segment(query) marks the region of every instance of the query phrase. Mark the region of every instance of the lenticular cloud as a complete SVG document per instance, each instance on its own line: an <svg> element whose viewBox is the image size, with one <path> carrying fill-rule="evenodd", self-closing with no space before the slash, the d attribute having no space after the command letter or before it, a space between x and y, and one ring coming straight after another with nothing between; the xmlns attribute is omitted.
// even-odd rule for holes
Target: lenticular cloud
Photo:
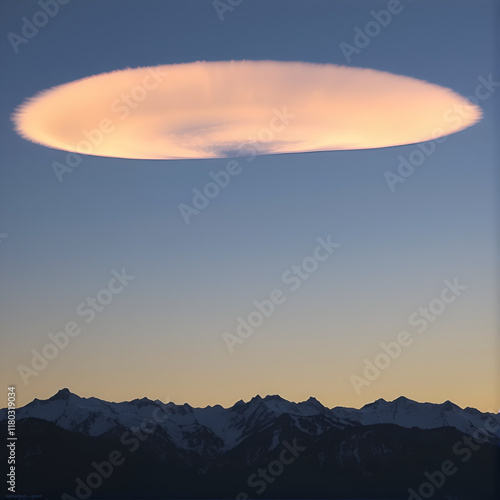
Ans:
<svg viewBox="0 0 500 500"><path fill-rule="evenodd" d="M49 89L28 100L17 109L13 117L16 129L26 139L46 146L71 152L118 158L159 159L219 158L245 155L249 153L268 154L375 148L408 144L435 139L467 128L481 118L481 109L449 89L415 79L375 70L298 62L252 61L228 61L224 62L200 62L123 70L96 75Z"/></svg>

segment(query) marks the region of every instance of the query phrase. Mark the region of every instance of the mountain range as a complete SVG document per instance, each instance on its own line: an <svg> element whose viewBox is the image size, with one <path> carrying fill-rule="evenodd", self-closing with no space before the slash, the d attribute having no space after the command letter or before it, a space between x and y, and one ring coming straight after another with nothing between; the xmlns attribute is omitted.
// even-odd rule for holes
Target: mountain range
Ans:
<svg viewBox="0 0 500 500"><path fill-rule="evenodd" d="M500 415L458 406L448 401L441 404L421 403L402 397L392 401L378 400L359 409L340 407L328 408L312 397L301 403L290 402L278 396L254 397L249 402L239 401L228 409L219 405L200 408L144 399L117 403L78 396L63 388L48 400L35 400L16 411L18 492L68 500L75 498L236 498L240 500L251 498L401 498L425 498L432 487L432 498L475 499L499 499L498 479L500 475ZM440 472L445 461L452 461L454 473ZM1 429L6 430L6 412L4 408L0 413Z"/></svg>

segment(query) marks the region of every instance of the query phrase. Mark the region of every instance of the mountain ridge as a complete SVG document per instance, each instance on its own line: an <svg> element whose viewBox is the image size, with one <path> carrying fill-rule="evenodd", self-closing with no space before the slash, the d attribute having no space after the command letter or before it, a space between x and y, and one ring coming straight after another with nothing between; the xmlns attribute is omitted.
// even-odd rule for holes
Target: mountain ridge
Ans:
<svg viewBox="0 0 500 500"><path fill-rule="evenodd" d="M294 404L298 404L310 402L317 402L325 408L333 410L342 408L352 410L359 410L377 403L383 403L410 402L419 404L440 405L451 404L463 410L470 409L486 414L496 415L496 413L490 412L485 412L473 407L468 406L463 408L449 400L440 403L424 402L413 400L402 395L391 401L381 398L365 404L359 408L342 406L336 406L330 407L323 405L316 397L311 396L306 400L296 402L288 400L277 394L269 394L265 396L258 394L252 397L247 401L240 399L230 406L224 406L217 403L212 405L200 406L193 406L188 403L174 403L171 401L163 402L159 399L153 400L147 397L139 398L135 398L131 400L115 401L109 401L92 396L88 397L81 396L71 391L67 387L59 389L54 395L46 399L35 398L30 402L23 406L18 408L19 409L26 407L36 401L49 401L59 399L66 399L71 396L86 400L97 400L115 404L137 402L141 401L156 402L164 404L174 404L177 406L182 406L186 405L192 408L201 409L219 407L225 409L229 409L239 404L243 403L247 404L253 400L270 400L277 399ZM1 408L0 411L4 410L6 408Z"/></svg>
<svg viewBox="0 0 500 500"><path fill-rule="evenodd" d="M372 498L399 499L408 496L408 487L418 487L426 478L425 473L436 470L452 458L460 473L450 477L436 499L448 495L461 500L497 500L500 473L500 416L470 408L463 409L452 403L420 403L401 397L391 402L380 399L359 409L341 407L327 408L314 398L298 403L288 401L276 395L254 397L247 402L239 401L227 409L217 405L199 408L144 398L115 403L93 398L82 398L63 388L47 400L36 399L16 411L17 455L22 493L30 494L43 492L47 498L60 498L65 492L75 499L76 477L84 481L95 473L95 466L118 451L125 461L99 488L98 497L128 499L235 498L242 500L259 495L261 499L328 498ZM277 477L265 484L265 496L260 495L255 478L259 471L275 471L277 467L284 467ZM296 450L296 457L291 465L277 463L284 454L287 450ZM484 443L466 451L467 438L477 440L480 433ZM7 429L5 410L0 410L0 426L5 434ZM487 423L493 431L485 431Z"/></svg>
<svg viewBox="0 0 500 500"><path fill-rule="evenodd" d="M500 437L500 414L484 413L470 406L464 409L449 401L442 403L420 403L402 396L390 401L381 398L358 409L339 406L328 408L313 397L298 403L287 400L278 395L255 396L246 402L242 400L227 408L220 405L193 407L187 403L179 404L146 398L137 398L131 401L109 402L94 397L84 398L73 393L67 388L63 388L46 400L37 399L16 410L16 419L37 418L54 423L64 429L82 433L89 436L100 436L117 426L131 429L149 419L154 419L154 412L159 416L155 424L164 429L178 447L192 451L192 435L208 432L224 442L222 449L226 451L236 446L257 428L262 428L269 425L282 415L290 415L297 426L306 425L303 420L315 421L316 426L342 428L359 425L392 424L407 428L433 429L450 426L468 435L484 430L487 420L497 422L499 430L493 433L486 429L492 442ZM6 419L6 409L1 409L0 420Z"/></svg>

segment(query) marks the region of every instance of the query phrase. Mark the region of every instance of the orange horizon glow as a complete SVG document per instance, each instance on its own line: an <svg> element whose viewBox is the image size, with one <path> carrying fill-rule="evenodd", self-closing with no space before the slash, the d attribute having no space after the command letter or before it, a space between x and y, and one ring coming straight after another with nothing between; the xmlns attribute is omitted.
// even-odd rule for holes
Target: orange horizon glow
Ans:
<svg viewBox="0 0 500 500"><path fill-rule="evenodd" d="M12 115L16 131L24 138L41 145L80 154L131 159L188 159L233 157L254 154L273 154L389 147L427 141L458 132L478 122L482 115L481 109L450 89L412 78L370 69L298 62L254 61L227 61L223 62L200 62L121 70L92 76L51 88L25 101Z"/></svg>
<svg viewBox="0 0 500 500"><path fill-rule="evenodd" d="M120 395L114 396L111 391L94 391L74 390L70 384L69 391L85 399L96 398L113 403L127 402L146 397L152 401L158 400L164 403L172 402L177 405L187 404L194 408L202 408L219 405L225 408L230 408L236 404L238 400L242 400L246 403L256 396L263 398L270 395L278 395L291 402L298 403L304 402L311 397L317 399L324 407L332 409L338 407L353 408L358 409L379 399L383 399L389 402L393 401L402 396L419 403L443 404L448 400L462 408L473 407L484 413L500 413L500 411L493 400L487 398L480 404L467 398L456 399L452 398L440 397L431 390L426 398L423 394L416 394L411 391L401 393L396 391L384 391L372 397L353 398L347 397L344 393L341 398L328 397L324 393L320 395L290 394L283 395L276 392L248 392L240 397L225 397L220 400L216 398L186 399L172 398L164 395L163 391L158 392L149 390L144 392L130 391L118 391ZM68 386L56 384L52 389L44 388L43 393L30 398L25 395L18 399L18 407L20 408L30 403L35 399L44 400L51 398L60 390Z"/></svg>

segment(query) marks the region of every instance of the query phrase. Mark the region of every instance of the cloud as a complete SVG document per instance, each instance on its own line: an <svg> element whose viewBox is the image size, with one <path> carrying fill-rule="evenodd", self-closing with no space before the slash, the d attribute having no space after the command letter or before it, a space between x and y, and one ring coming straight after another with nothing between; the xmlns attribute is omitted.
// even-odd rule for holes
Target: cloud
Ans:
<svg viewBox="0 0 500 500"><path fill-rule="evenodd" d="M481 109L450 89L412 78L369 69L297 62L255 61L226 61L222 62L201 62L122 70L92 76L49 89L24 102L12 115L16 131L26 139L45 146L72 152L119 158L154 159L220 158L248 154L250 142L262 154L378 148L422 142L463 130L481 119Z"/></svg>

